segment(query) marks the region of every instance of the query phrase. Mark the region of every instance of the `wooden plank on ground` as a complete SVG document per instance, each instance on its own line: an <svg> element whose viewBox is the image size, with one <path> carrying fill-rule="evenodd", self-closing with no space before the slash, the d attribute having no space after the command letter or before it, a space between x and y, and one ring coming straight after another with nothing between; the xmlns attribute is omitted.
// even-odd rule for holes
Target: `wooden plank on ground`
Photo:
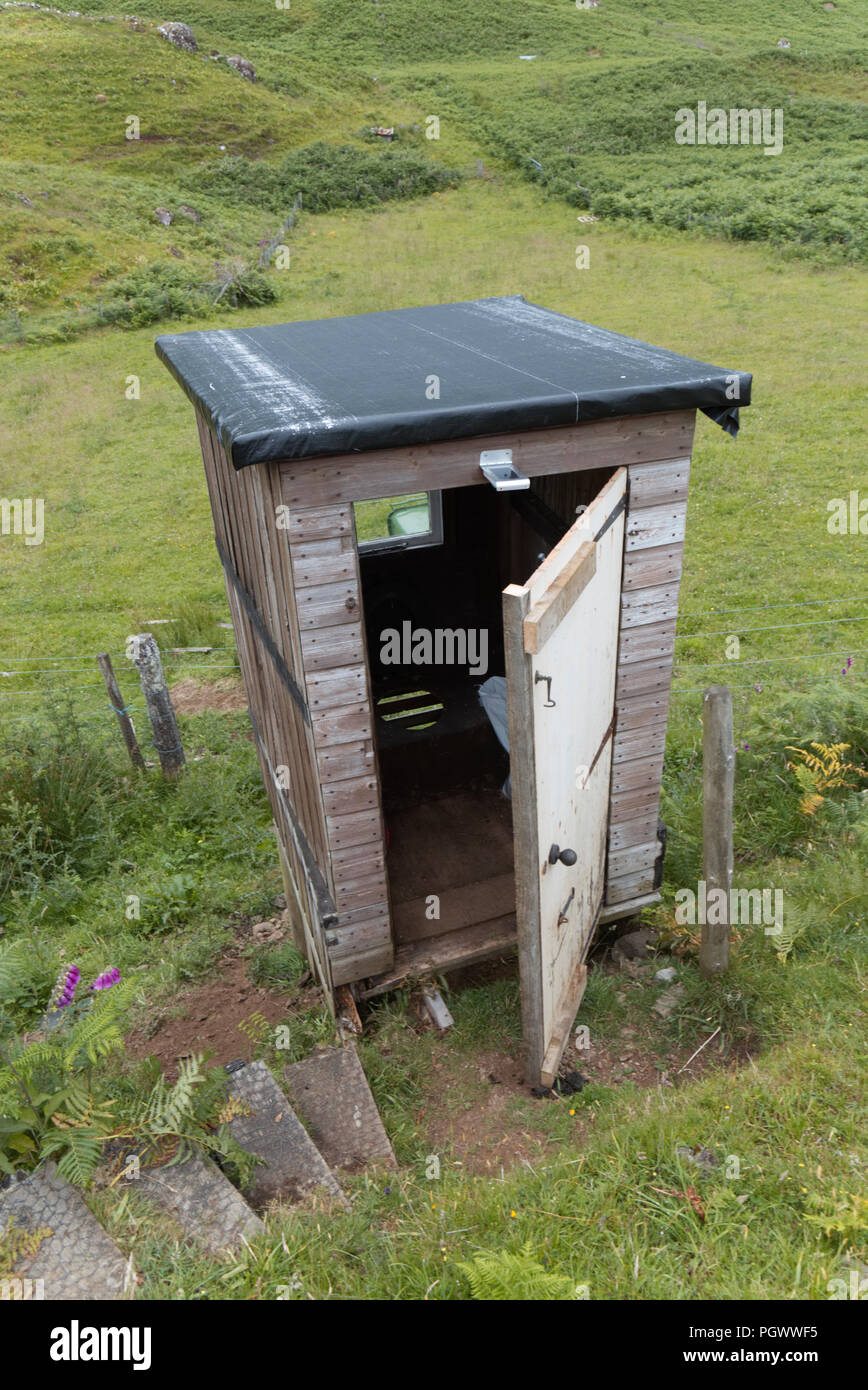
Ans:
<svg viewBox="0 0 868 1390"><path fill-rule="evenodd" d="M442 937L432 938L420 943L409 943L396 951L394 967L386 974L360 987L359 994L360 998L368 998L393 988L410 976L448 972L514 949L516 944L516 926L514 913L507 916L475 925Z"/></svg>
<svg viewBox="0 0 868 1390"><path fill-rule="evenodd" d="M600 923L606 923L622 919L633 915L645 907L660 901L661 895L659 891L655 891L622 903L604 906L600 915Z"/></svg>

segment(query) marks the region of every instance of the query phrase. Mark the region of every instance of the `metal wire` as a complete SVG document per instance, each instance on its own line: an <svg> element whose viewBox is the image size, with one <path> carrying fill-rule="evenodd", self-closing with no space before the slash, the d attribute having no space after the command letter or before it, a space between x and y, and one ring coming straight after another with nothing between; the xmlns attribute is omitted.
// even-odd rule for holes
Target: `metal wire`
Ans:
<svg viewBox="0 0 868 1390"><path fill-rule="evenodd" d="M678 616L684 617L715 616L721 614L763 610L787 607L820 606L826 604L854 602L868 602L868 595L862 596L843 597L828 599L805 601L786 602L767 604L749 605L737 608L719 609L714 608L683 613Z"/></svg>
<svg viewBox="0 0 868 1390"><path fill-rule="evenodd" d="M868 620L868 614L855 617L848 617L836 619L830 618L787 624L765 625L752 628L745 628L734 634L723 630L705 633L694 633L677 634L675 640L698 640L702 638L737 635L741 636L749 633L779 630L788 630L800 627L820 625L829 625Z"/></svg>
<svg viewBox="0 0 868 1390"><path fill-rule="evenodd" d="M781 663L817 659L836 659L859 656L868 655L868 651L847 651L840 653L831 652L825 653L809 653L804 655L785 657L768 658L744 661L740 659L735 659L706 663L683 663L677 666L675 670L692 669L705 669L722 665L739 667Z"/></svg>

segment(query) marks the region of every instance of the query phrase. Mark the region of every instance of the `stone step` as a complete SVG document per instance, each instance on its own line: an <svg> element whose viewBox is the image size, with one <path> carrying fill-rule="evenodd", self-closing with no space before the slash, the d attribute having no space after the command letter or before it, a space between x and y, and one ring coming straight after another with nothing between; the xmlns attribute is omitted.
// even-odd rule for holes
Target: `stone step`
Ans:
<svg viewBox="0 0 868 1390"><path fill-rule="evenodd" d="M31 1257L20 1261L13 1277L22 1281L43 1281L41 1289L25 1282L18 1286L10 1279L11 1296L28 1298L43 1298L48 1301L93 1300L117 1300L123 1296L126 1261L117 1246L99 1224L76 1189L58 1174L54 1163L49 1163L23 1179L12 1178L9 1185L0 1190L0 1229L10 1224L29 1230L46 1227L52 1230Z"/></svg>
<svg viewBox="0 0 868 1390"><path fill-rule="evenodd" d="M273 1200L296 1201L321 1186L348 1208L349 1204L331 1170L295 1114L289 1101L264 1062L254 1061L231 1071L229 1078L229 1093L237 1098L252 1113L236 1116L229 1124L230 1131L241 1146L265 1162L254 1170L250 1187L245 1194L253 1206L260 1207Z"/></svg>
<svg viewBox="0 0 868 1390"><path fill-rule="evenodd" d="M130 1187L169 1214L194 1239L214 1254L239 1247L243 1237L250 1238L264 1230L263 1223L244 1198L210 1158L196 1154L177 1164L142 1167L137 1178L127 1180Z"/></svg>
<svg viewBox="0 0 868 1390"><path fill-rule="evenodd" d="M294 1105L308 1127L311 1137L325 1160L331 1167L357 1171L373 1161L395 1166L394 1154L354 1045L349 1043L342 1048L330 1049L286 1067L284 1073Z"/></svg>

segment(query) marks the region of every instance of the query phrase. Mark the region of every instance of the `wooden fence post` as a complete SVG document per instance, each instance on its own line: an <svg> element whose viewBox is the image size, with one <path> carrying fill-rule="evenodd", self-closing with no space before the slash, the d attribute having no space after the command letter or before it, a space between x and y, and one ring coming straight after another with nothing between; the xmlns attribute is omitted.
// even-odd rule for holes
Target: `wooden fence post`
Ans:
<svg viewBox="0 0 868 1390"><path fill-rule="evenodd" d="M145 763L138 744L132 722L123 701L117 682L110 657L107 653L99 653L97 657L112 707L117 717L119 726L131 760L134 766L144 769Z"/></svg>
<svg viewBox="0 0 868 1390"><path fill-rule="evenodd" d="M715 911L716 923L703 922L699 961L701 973L708 978L726 972L729 966L730 940L730 894L733 870L733 799L735 756L733 732L732 693L729 687L717 685L706 688L703 695L703 870L707 900L713 889L722 889L727 897L724 911Z"/></svg>
<svg viewBox="0 0 868 1390"><path fill-rule="evenodd" d="M158 647L152 634L147 633L129 637L127 645L127 654L137 667L140 681L154 735L154 746L159 756L164 776L173 776L184 766L185 760L176 718L164 676Z"/></svg>

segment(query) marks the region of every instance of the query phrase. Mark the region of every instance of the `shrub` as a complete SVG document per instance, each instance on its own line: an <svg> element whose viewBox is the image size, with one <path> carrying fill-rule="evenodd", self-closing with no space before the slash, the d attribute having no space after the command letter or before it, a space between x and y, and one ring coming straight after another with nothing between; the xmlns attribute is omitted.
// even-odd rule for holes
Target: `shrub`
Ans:
<svg viewBox="0 0 868 1390"><path fill-rule="evenodd" d="M15 889L32 895L47 879L64 871L75 871L88 876L100 870L111 859L114 843L108 797L118 792L118 781L108 754L100 745L86 737L69 704L57 703L48 705L48 723L27 727L17 743L0 750L0 897Z"/></svg>
<svg viewBox="0 0 868 1390"><path fill-rule="evenodd" d="M203 190L232 202L240 201L263 207L278 215L287 213L296 195L301 191L304 210L317 214L348 206L371 207L390 200L420 197L457 183L460 175L415 152L389 149L379 151L353 146L317 142L289 154L277 165L240 156L206 165L198 178Z"/></svg>

